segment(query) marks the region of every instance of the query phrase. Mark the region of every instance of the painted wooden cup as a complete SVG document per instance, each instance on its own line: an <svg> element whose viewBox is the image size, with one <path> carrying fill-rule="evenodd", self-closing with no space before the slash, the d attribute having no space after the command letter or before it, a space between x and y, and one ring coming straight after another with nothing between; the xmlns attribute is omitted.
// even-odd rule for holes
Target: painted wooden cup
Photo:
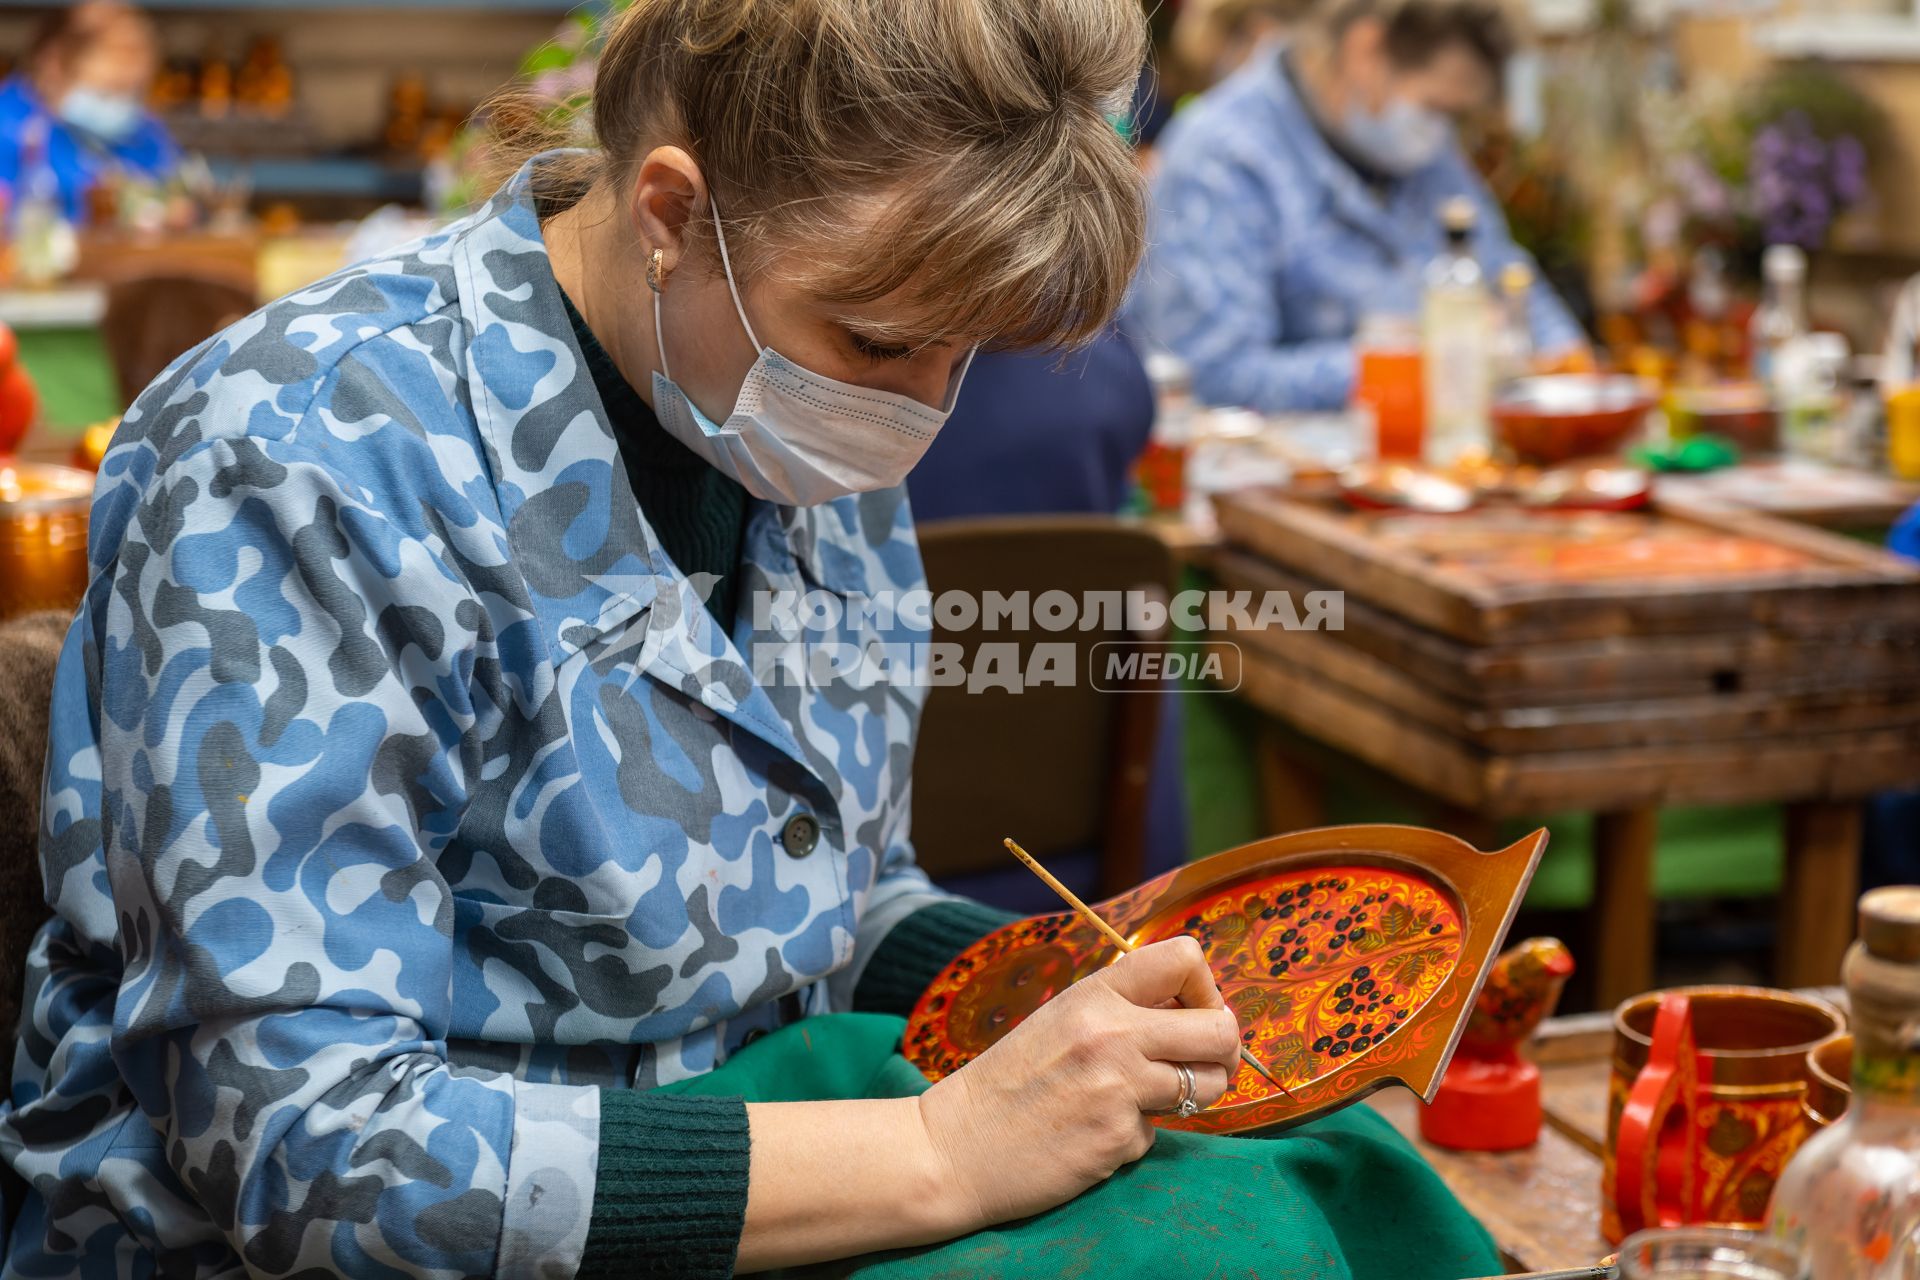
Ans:
<svg viewBox="0 0 1920 1280"><path fill-rule="evenodd" d="M1698 987L1651 993L1627 1001L1616 1010L1602 1197L1602 1231L1610 1242L1647 1228L1701 1224L1756 1229L1763 1225L1777 1175L1810 1131L1803 1110L1810 1050L1845 1028L1841 1012L1823 1001L1763 987Z"/></svg>
<svg viewBox="0 0 1920 1280"><path fill-rule="evenodd" d="M94 475L74 468L0 457L0 619L47 608L71 613L84 593L88 579L87 531Z"/></svg>
<svg viewBox="0 0 1920 1280"><path fill-rule="evenodd" d="M1850 1103L1853 1037L1846 1034L1834 1037L1815 1047L1808 1055L1808 1083L1802 1106L1811 1133L1837 1121L1845 1114Z"/></svg>

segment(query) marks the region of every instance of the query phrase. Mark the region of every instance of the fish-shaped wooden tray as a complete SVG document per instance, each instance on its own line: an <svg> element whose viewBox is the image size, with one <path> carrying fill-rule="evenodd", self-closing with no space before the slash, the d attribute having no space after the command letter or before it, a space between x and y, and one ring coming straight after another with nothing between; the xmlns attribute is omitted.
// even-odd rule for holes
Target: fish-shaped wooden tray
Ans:
<svg viewBox="0 0 1920 1280"><path fill-rule="evenodd" d="M1245 1044L1294 1093L1291 1101L1243 1063L1217 1105L1186 1119L1160 1117L1164 1127L1223 1133L1275 1130L1312 1120L1396 1081L1431 1101L1548 838L1543 829L1498 852L1484 852L1441 832L1403 826L1363 825L1316 829L1255 842L1179 868L1095 907L1099 914L1137 946L1188 933L1202 943L1223 995L1240 1019ZM1120 957L1120 951L1071 911L1016 921L979 940L948 965L925 990L909 1020L903 1051L929 1078L936 1080L964 1066L1064 987Z"/></svg>

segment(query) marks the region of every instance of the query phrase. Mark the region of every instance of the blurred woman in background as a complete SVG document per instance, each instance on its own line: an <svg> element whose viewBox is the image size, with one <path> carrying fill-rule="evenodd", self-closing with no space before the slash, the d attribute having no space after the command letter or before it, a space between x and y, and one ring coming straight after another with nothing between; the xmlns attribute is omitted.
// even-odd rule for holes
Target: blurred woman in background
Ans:
<svg viewBox="0 0 1920 1280"><path fill-rule="evenodd" d="M0 185L17 201L27 183L52 183L67 219L85 223L89 192L111 174L121 173L152 180L164 179L178 163L179 152L163 124L144 107L159 65L158 42L150 21L139 11L116 0L88 0L50 19L31 46L22 71L0 85Z"/></svg>
<svg viewBox="0 0 1920 1280"><path fill-rule="evenodd" d="M1467 197L1479 211L1473 252L1490 274L1525 254L1510 240L1501 211L1463 155L1455 137L1455 121L1494 108L1515 36L1494 0L1326 0L1285 47L1265 51L1174 119L1159 143L1151 253L1128 307L1131 334L1181 357L1192 370L1196 393L1207 402L1272 412L1340 409L1350 400L1356 365L1354 337L1366 312L1417 312L1423 269L1444 245L1439 209L1451 197ZM1536 350L1551 355L1584 346L1583 334L1550 289L1535 287L1531 311Z"/></svg>

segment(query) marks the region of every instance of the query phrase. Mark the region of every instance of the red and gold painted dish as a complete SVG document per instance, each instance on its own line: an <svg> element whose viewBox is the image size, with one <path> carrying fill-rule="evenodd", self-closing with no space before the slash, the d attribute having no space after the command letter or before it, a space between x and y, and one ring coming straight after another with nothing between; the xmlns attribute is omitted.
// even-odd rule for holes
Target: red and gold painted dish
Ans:
<svg viewBox="0 0 1920 1280"><path fill-rule="evenodd" d="M1483 853L1455 837L1410 826L1364 825L1314 830L1258 841L1176 869L1094 908L1136 946L1188 933L1201 941L1224 996L1241 1021L1244 1042L1294 1093L1291 1101L1244 1064L1217 1105L1189 1118L1158 1117L1164 1127L1223 1133L1275 1130L1311 1120L1398 1081L1430 1102L1547 840L1544 829L1499 852ZM981 939L947 966L926 989L908 1021L904 1052L932 1080L964 1066L1067 985L1118 959L1120 952L1073 912L1019 920Z"/></svg>

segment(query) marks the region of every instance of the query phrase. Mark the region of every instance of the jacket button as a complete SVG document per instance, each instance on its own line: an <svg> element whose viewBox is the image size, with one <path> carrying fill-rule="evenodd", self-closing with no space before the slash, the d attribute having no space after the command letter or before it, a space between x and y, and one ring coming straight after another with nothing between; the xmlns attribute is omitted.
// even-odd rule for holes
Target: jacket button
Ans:
<svg viewBox="0 0 1920 1280"><path fill-rule="evenodd" d="M809 813L799 812L789 818L781 832L781 841L787 853L792 857L801 858L813 852L818 843L820 831L818 821Z"/></svg>

